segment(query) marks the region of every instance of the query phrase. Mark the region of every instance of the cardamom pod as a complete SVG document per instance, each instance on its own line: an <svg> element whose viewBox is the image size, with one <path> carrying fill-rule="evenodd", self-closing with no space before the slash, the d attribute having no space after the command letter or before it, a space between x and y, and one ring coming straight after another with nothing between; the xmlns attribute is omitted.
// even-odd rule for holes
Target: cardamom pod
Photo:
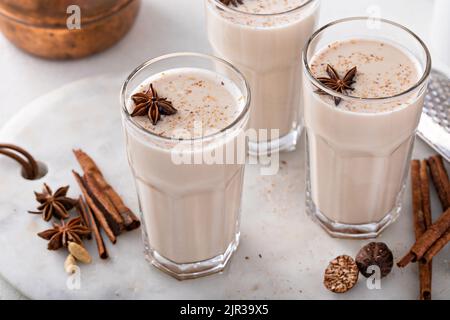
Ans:
<svg viewBox="0 0 450 320"><path fill-rule="evenodd" d="M92 259L88 251L82 246L74 242L69 242L68 249L71 255L75 257L76 259L77 260L83 263L88 264L92 262Z"/></svg>
<svg viewBox="0 0 450 320"><path fill-rule="evenodd" d="M71 254L69 254L66 259L64 263L64 267L65 271L69 274L74 274L76 271L76 262L75 257Z"/></svg>

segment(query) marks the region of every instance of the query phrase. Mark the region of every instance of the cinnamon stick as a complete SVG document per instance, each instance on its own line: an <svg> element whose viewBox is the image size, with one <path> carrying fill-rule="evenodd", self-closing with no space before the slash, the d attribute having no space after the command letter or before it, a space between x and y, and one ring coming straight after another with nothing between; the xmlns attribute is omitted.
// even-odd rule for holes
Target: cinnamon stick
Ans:
<svg viewBox="0 0 450 320"><path fill-rule="evenodd" d="M422 262L419 262L419 273L420 289L419 299L422 300L431 300L432 298L432 263L431 261L426 263Z"/></svg>
<svg viewBox="0 0 450 320"><path fill-rule="evenodd" d="M436 155L428 158L428 164L430 168L431 176L440 200L444 211L450 207L450 183L448 175L444 165L443 159L441 155Z"/></svg>
<svg viewBox="0 0 450 320"><path fill-rule="evenodd" d="M430 187L428 170L427 165L427 160L421 160L420 165L420 176L421 190L422 202L423 214L425 230L432 226L432 222L431 202L430 197Z"/></svg>
<svg viewBox="0 0 450 320"><path fill-rule="evenodd" d="M74 154L82 169L85 174L90 174L96 182L99 187L107 196L122 218L124 222L125 229L129 231L137 228L140 226L140 222L136 215L124 204L121 198L118 194L106 181L103 175L98 167L91 157L88 156L84 151L80 150L73 150Z"/></svg>
<svg viewBox="0 0 450 320"><path fill-rule="evenodd" d="M78 199L76 206L76 207L83 222L83 224L91 230L87 236L87 239L90 240L92 239L92 227L91 229L89 218L87 214L86 210L83 206L83 200L81 196Z"/></svg>
<svg viewBox="0 0 450 320"><path fill-rule="evenodd" d="M436 241L433 245L424 255L421 259L421 262L425 263L429 262L447 245L450 241L450 228L443 236Z"/></svg>
<svg viewBox="0 0 450 320"><path fill-rule="evenodd" d="M416 240L420 238L424 234L426 230L424 220L423 210L422 193L421 185L420 168L420 160L411 160L411 176L412 198L412 204L413 214L414 228Z"/></svg>
<svg viewBox="0 0 450 320"><path fill-rule="evenodd" d="M419 211L415 211L416 220L418 224L415 228L416 230L416 241L420 238L432 224L430 193L428 172L427 167L427 162L423 160L418 163L412 162L412 174L413 198L415 193L414 188L417 187L417 175L418 173L419 186L420 190L421 206ZM425 262L419 262L419 271L420 289L419 300L431 300L432 296L432 260ZM419 167L419 172L416 172L417 163Z"/></svg>
<svg viewBox="0 0 450 320"><path fill-rule="evenodd" d="M96 219L112 243L115 244L117 239L116 240L116 236L110 227L103 212L97 205L88 190L82 178L76 171L72 170L73 174L75 178L89 207L90 207L94 214Z"/></svg>
<svg viewBox="0 0 450 320"><path fill-rule="evenodd" d="M80 196L80 200L79 204L84 216L86 217L89 222L91 231L94 235L97 246L98 251L100 259L107 259L108 257L108 253L104 243L103 238L98 228L97 224L93 215L92 212L89 207L81 197Z"/></svg>
<svg viewBox="0 0 450 320"><path fill-rule="evenodd" d="M436 156L429 158L428 161L429 166L432 173L433 180L435 187L440 199L443 209L446 210L450 208L450 184L448 174L445 168L442 157L440 155L436 155ZM430 262L434 256L436 256L450 241L450 227L444 234L441 238L439 238L425 254L422 258L421 261L425 263Z"/></svg>
<svg viewBox="0 0 450 320"><path fill-rule="evenodd" d="M447 209L434 224L431 225L427 230L416 242L412 247L407 255L400 260L397 264L400 268L407 266L410 262L414 262L418 260L422 259L426 252L432 247L435 242L445 234L450 227L450 209Z"/></svg>
<svg viewBox="0 0 450 320"><path fill-rule="evenodd" d="M90 192L95 200L97 200L98 204L102 209L102 211L106 213L109 224L112 228L116 235L120 234L125 228L124 220L118 212L112 203L107 195L103 193L98 184L91 174L87 173L84 176L84 180L87 188Z"/></svg>

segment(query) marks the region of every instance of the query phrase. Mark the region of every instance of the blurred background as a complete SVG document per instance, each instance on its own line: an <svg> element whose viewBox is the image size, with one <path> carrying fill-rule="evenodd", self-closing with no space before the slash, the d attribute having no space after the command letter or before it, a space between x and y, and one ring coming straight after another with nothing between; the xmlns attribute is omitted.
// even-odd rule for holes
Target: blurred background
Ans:
<svg viewBox="0 0 450 320"><path fill-rule="evenodd" d="M103 52L82 59L56 61L37 58L18 49L0 33L0 129L19 110L38 97L71 82L84 78L109 73L125 77L138 65L149 58L176 51L187 51L210 52L206 36L203 7L203 0L143 0L136 22L129 33L119 43ZM429 45L436 65L443 63L445 58L450 56L449 48L450 28L449 23L450 9L450 0L322 0L320 25L341 18L349 16L375 15L398 22L413 30ZM0 299L24 298L21 294L8 285L0 276ZM6 2L11 0L0 0Z"/></svg>

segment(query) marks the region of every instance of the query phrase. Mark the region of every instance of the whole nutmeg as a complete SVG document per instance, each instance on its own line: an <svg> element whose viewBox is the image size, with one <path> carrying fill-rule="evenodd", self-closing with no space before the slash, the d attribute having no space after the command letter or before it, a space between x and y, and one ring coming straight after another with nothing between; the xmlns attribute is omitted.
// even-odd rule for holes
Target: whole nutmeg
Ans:
<svg viewBox="0 0 450 320"><path fill-rule="evenodd" d="M342 293L346 292L354 287L358 280L359 272L358 268L353 258L349 256L345 255L341 255L332 260L325 271L323 284L329 290L335 293Z"/></svg>
<svg viewBox="0 0 450 320"><path fill-rule="evenodd" d="M368 272L368 268L371 266L377 266L380 268L381 276L382 278L386 276L391 272L393 265L393 255L391 251L385 243L379 242L371 242L362 248L359 252L356 257L356 263L360 271L366 278L371 276L373 273L373 271Z"/></svg>

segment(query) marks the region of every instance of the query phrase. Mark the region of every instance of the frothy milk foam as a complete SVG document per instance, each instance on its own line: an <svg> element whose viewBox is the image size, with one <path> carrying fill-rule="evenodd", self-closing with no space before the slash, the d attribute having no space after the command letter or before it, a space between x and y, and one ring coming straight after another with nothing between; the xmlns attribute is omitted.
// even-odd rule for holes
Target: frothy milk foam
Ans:
<svg viewBox="0 0 450 320"><path fill-rule="evenodd" d="M236 7L233 12L218 10L213 0L207 0L207 13L208 37L215 54L232 63L244 74L250 85L252 93L252 111L250 119L250 127L254 129L279 129L279 136L283 137L298 127L300 120L301 106L302 76L300 54L305 43L315 27L318 17L318 5L314 4L288 14L290 10L298 8L307 2L306 0L246 0L243 5ZM261 14L273 14L268 16L261 16Z"/></svg>
<svg viewBox="0 0 450 320"><path fill-rule="evenodd" d="M332 221L348 224L363 224L379 222L396 207L397 202L408 167L408 162L416 128L419 121L423 104L423 96L409 95L384 103L372 103L343 100L337 108L331 97L314 93L313 87L306 96L305 113L305 122L308 129L308 138L311 196L318 210ZM415 58L404 49L385 42L373 39L354 39L331 44L317 53L310 62L310 68L315 77L327 77L326 64L332 65L342 78L354 65L358 68L354 90L350 95L362 98L376 98L389 97L403 93L414 86L418 82L423 71Z"/></svg>
<svg viewBox="0 0 450 320"><path fill-rule="evenodd" d="M157 135L170 138L180 138L180 133L188 134L188 138L200 138L206 135L214 134L227 127L238 117L245 105L245 100L240 90L231 80L211 71L192 68L176 68L153 76L140 85L137 91L142 92L147 90L152 82L160 97L169 99L178 111L175 115L165 117L154 126L146 117L137 117L133 119L148 130ZM204 131L195 130L195 122L201 123Z"/></svg>
<svg viewBox="0 0 450 320"><path fill-rule="evenodd" d="M237 9L238 11L256 14L274 14L287 12L296 8L308 1L306 0L247 0L242 2L244 3L238 6Z"/></svg>
<svg viewBox="0 0 450 320"><path fill-rule="evenodd" d="M127 130L127 144L130 163L136 178L141 210L144 218L145 228L150 248L164 258L179 264L207 260L222 254L237 244L244 164L189 164L175 165L171 158L171 149L174 145L173 141L165 139L155 143L136 130ZM193 68L182 68L169 70L151 77L135 90L141 92L147 90L151 82L159 96L169 99L178 111L175 115L163 117L154 127L147 117L134 117L134 121L156 135L171 138L180 138L187 133L193 138L200 138L206 133L196 132L194 125L194 121L201 121L207 135L216 133L232 124L244 109L246 101L238 87L229 79L211 71ZM209 150L194 149L192 153L212 152L235 142L237 134L230 134L221 138L214 138L215 142L209 146Z"/></svg>

